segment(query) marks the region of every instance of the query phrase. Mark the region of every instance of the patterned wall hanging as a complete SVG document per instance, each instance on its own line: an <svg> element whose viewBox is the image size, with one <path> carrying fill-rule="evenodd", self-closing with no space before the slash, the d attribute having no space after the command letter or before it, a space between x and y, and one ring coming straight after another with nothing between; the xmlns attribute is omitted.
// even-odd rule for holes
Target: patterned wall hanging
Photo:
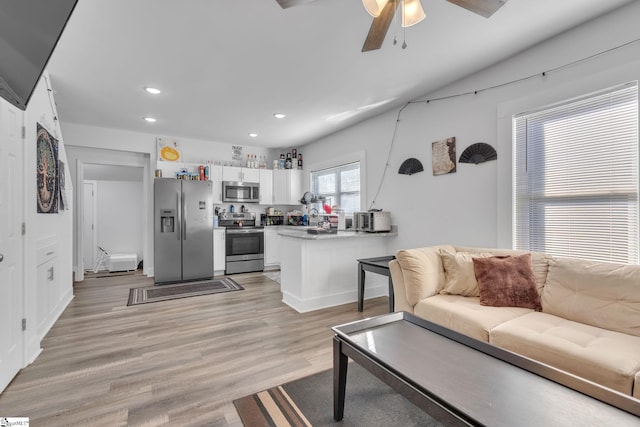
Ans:
<svg viewBox="0 0 640 427"><path fill-rule="evenodd" d="M490 145L482 142L473 144L465 149L461 155L459 161L461 163L469 163L478 164L497 159L497 153L495 149Z"/></svg>
<svg viewBox="0 0 640 427"><path fill-rule="evenodd" d="M51 135L44 127L37 123L37 166L37 213L58 213L59 186L58 163L58 140Z"/></svg>
<svg viewBox="0 0 640 427"><path fill-rule="evenodd" d="M438 141L432 143L432 160L433 174L434 176L447 174L456 172L456 137L451 137L444 140Z"/></svg>
<svg viewBox="0 0 640 427"><path fill-rule="evenodd" d="M412 174L424 171L424 168L422 164L418 159L414 158L407 158L401 165L398 171L398 174L412 175Z"/></svg>

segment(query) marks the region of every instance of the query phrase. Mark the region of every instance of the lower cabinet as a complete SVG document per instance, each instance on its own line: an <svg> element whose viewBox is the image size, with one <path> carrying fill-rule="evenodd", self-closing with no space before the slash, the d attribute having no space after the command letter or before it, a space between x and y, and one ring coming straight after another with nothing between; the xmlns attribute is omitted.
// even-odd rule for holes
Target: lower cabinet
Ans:
<svg viewBox="0 0 640 427"><path fill-rule="evenodd" d="M36 329L39 340L47 334L57 316L57 312L60 295L58 273L58 249L57 241L47 240L38 242L37 261L37 322Z"/></svg>
<svg viewBox="0 0 640 427"><path fill-rule="evenodd" d="M264 245L265 267L269 267L280 266L281 258L281 237L278 233L277 229L267 227L265 228Z"/></svg>
<svg viewBox="0 0 640 427"><path fill-rule="evenodd" d="M226 262L225 229L214 229L213 234L213 240L214 262L214 274L224 274L225 266Z"/></svg>

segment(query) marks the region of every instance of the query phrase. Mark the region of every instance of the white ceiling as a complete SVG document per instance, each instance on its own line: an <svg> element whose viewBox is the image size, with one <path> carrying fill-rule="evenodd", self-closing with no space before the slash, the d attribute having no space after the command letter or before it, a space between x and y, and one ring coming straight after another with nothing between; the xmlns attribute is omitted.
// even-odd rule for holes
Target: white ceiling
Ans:
<svg viewBox="0 0 640 427"><path fill-rule="evenodd" d="M510 0L488 20L443 0L421 0L428 18L406 31L407 49L400 49L404 33L394 22L381 50L364 53L359 52L372 21L359 0L319 0L283 11L274 0L80 0L48 66L61 121L171 136L266 147L299 146L397 106L493 64L557 34L634 0ZM162 95L150 96L142 90L146 85L162 89ZM158 118L154 125L142 121L144 115ZM276 111L287 114L286 119L274 119ZM395 47L392 43L394 31L400 41ZM249 138L250 131L258 134L257 138Z"/></svg>

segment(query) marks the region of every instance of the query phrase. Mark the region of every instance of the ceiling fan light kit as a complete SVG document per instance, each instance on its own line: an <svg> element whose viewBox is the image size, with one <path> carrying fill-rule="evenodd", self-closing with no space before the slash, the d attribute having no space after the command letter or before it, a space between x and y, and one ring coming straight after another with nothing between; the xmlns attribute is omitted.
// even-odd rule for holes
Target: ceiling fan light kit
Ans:
<svg viewBox="0 0 640 427"><path fill-rule="evenodd" d="M414 25L424 20L426 16L421 4L419 0L402 0L402 27L409 27Z"/></svg>
<svg viewBox="0 0 640 427"><path fill-rule="evenodd" d="M399 2L402 10L402 27L409 27L422 21L426 16L423 8L419 0L362 0L365 9L371 16L375 18L379 17L387 3Z"/></svg>
<svg viewBox="0 0 640 427"><path fill-rule="evenodd" d="M388 2L390 0L362 0L364 6L367 12L374 18L379 16L384 7Z"/></svg>

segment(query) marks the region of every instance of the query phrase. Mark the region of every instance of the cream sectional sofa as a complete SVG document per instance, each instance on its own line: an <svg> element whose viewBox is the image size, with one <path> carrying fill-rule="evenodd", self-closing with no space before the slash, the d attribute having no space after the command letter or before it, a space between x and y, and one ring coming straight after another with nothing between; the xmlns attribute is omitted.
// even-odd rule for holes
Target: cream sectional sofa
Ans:
<svg viewBox="0 0 640 427"><path fill-rule="evenodd" d="M640 266L624 265L553 257L539 253L531 253L531 264L542 311L520 307L500 307L481 305L478 289L468 285L476 279L463 276L469 273L469 261L473 272L473 257L518 256L527 252L443 245L397 251L395 260L389 264L394 287L395 311L406 311L456 331L561 369L636 398L640 398Z"/></svg>

